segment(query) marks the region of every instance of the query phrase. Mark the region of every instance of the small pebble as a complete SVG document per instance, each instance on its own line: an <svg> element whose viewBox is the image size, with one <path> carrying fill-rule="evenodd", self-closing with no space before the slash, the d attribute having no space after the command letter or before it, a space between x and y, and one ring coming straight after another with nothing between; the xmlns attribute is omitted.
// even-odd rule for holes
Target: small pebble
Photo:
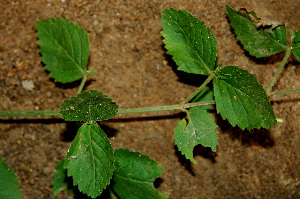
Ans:
<svg viewBox="0 0 300 199"><path fill-rule="evenodd" d="M22 80L21 83L23 88L28 91L32 91L34 87L34 84L32 80Z"/></svg>

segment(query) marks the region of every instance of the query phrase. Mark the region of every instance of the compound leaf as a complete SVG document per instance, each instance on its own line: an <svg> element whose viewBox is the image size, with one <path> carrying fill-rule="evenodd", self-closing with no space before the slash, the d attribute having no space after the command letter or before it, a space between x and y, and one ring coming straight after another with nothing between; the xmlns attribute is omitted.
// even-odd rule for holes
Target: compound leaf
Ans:
<svg viewBox="0 0 300 199"><path fill-rule="evenodd" d="M72 96L70 100L66 100L61 104L60 109L61 117L68 121L99 121L109 119L115 116L118 110L118 105L110 98L102 93L95 90L90 90L85 92L84 92L73 97Z"/></svg>
<svg viewBox="0 0 300 199"><path fill-rule="evenodd" d="M137 199L141 198L146 199L153 199L168 198L168 194L162 193L155 189L153 182L156 178L158 178L164 169L162 167L158 166L156 161L149 159L149 157L141 154L137 152L131 152L125 149L117 149L114 154L115 156L115 165L116 169L113 176L113 180L112 187L115 193L122 199L124 198Z"/></svg>
<svg viewBox="0 0 300 199"><path fill-rule="evenodd" d="M214 92L217 112L220 113L223 119L227 119L233 126L238 125L243 131L246 127L248 129L259 128L269 128L277 123L272 107L266 93L261 84L259 84L255 76L251 75L247 70L243 70L236 66L227 66L216 73L217 76L214 79Z"/></svg>
<svg viewBox="0 0 300 199"><path fill-rule="evenodd" d="M73 188L74 188L70 182L70 181L67 180L67 170L63 168L63 166L65 161L63 158L56 166L56 171L54 175L52 182L51 180L51 185L53 185L52 194L53 196L57 196L61 191L66 190L70 193L73 194Z"/></svg>
<svg viewBox="0 0 300 199"><path fill-rule="evenodd" d="M217 126L215 123L214 119L205 109L198 107L194 107L189 109L187 113L188 119L188 125L186 119L182 119L178 124L175 130L174 136L175 142L177 146L179 151L188 159L194 163L195 161L193 157L193 150L196 145L200 144L206 147L211 147L212 151L216 152L216 147L218 144L218 135Z"/></svg>
<svg viewBox="0 0 300 199"><path fill-rule="evenodd" d="M4 162L2 157L0 157L0 198L11 199L19 199L23 198L22 195L22 194L19 188L19 183L16 181L17 177L13 172L13 170Z"/></svg>
<svg viewBox="0 0 300 199"><path fill-rule="evenodd" d="M92 72L86 70L89 54L89 45L88 36L84 29L75 24L67 19L55 18L57 19L52 18L48 20L44 19L36 22L37 35L39 39L38 43L40 47L40 51L42 55L42 60L45 65L45 68L50 72L49 76L53 78L56 82L60 82L65 83L74 81L80 79L85 75L90 75Z"/></svg>
<svg viewBox="0 0 300 199"><path fill-rule="evenodd" d="M96 123L92 121L84 124L81 126L65 158L64 168L67 169L68 176L72 176L74 185L78 185L78 189L82 192L93 198L94 198L100 195L110 182L115 168L114 165L114 158L113 149L106 135Z"/></svg>
<svg viewBox="0 0 300 199"><path fill-rule="evenodd" d="M291 50L294 55L298 60L299 62L300 60L300 27L297 32L295 34L294 38L293 38L291 46L292 46L292 50Z"/></svg>
<svg viewBox="0 0 300 199"><path fill-rule="evenodd" d="M163 20L162 24L163 30L161 33L164 38L163 42L165 43L168 54L172 55L174 60L178 66L178 70L181 70L190 73L208 75L210 75L214 69L216 63L217 57L217 41L214 36L206 26L204 22L200 21L198 18L193 16L184 10L177 10L170 8L172 9L166 9L163 11L162 20Z"/></svg>
<svg viewBox="0 0 300 199"><path fill-rule="evenodd" d="M240 11L236 11L228 5L226 5L226 9L231 22L230 23L234 30L237 36L237 38L243 45L245 50L249 51L252 56L258 57L267 57L287 49L287 39L286 30L285 26L269 20L262 20L256 16L255 12L249 12L245 9L240 9Z"/></svg>

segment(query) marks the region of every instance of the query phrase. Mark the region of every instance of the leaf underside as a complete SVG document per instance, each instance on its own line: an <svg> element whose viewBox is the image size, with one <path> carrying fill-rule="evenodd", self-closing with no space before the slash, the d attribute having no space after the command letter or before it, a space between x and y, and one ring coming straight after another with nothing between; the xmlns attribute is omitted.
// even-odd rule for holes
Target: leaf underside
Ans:
<svg viewBox="0 0 300 199"><path fill-rule="evenodd" d="M211 147L212 151L216 152L216 147L218 144L218 136L217 125L216 125L213 117L205 109L198 107L193 107L188 110L188 125L186 119L182 119L178 124L175 130L174 136L175 142L177 146L179 151L188 159L194 163L195 163L193 156L193 150L196 145L200 144L206 147Z"/></svg>
<svg viewBox="0 0 300 199"><path fill-rule="evenodd" d="M19 183L15 180L17 180L17 176L13 173L13 170L2 160L4 159L0 157L0 177L1 175L0 182L0 198L11 199L23 199L22 194L19 188Z"/></svg>
<svg viewBox="0 0 300 199"><path fill-rule="evenodd" d="M88 122L81 126L77 133L77 134L65 158L64 168L68 170L68 176L72 176L74 185L78 185L78 189L82 192L93 198L94 198L100 195L110 182L115 168L114 165L114 158L113 149L106 135L98 125L94 122Z"/></svg>
<svg viewBox="0 0 300 199"><path fill-rule="evenodd" d="M264 128L269 128L273 126L277 123L276 118L269 100L266 93L261 84L259 84L255 76L251 75L247 70L243 70L236 66L227 66L221 70L215 75L217 75L214 79L214 90L216 106L217 112L220 113L223 119L227 119L234 126L238 125L242 129Z"/></svg>
<svg viewBox="0 0 300 199"><path fill-rule="evenodd" d="M60 109L61 117L68 121L92 121L90 120L96 121L100 121L104 120L109 119L115 116L119 108L117 104L110 98L102 93L95 90L90 90L85 92L84 92L73 97L72 96L70 100L66 100L61 104Z"/></svg>
<svg viewBox="0 0 300 199"><path fill-rule="evenodd" d="M300 27L297 32L296 31L295 36L292 42L292 50L291 50L294 55L297 59L299 62L300 60Z"/></svg>
<svg viewBox="0 0 300 199"><path fill-rule="evenodd" d="M156 161L149 159L149 156L142 155L137 152L131 152L125 149L116 149L114 155L115 153L115 165L116 169L114 174L113 179L112 187L115 193L121 198L140 199L138 198L149 199L153 199L168 198L168 194L162 193L155 189L153 182L156 178L158 178L164 169L162 167L158 166Z"/></svg>
<svg viewBox="0 0 300 199"><path fill-rule="evenodd" d="M75 24L67 19L55 18L57 19L52 18L48 20L44 19L36 22L37 35L39 39L38 43L40 47L40 51L42 55L42 60L45 65L46 70L50 71L49 76L53 78L56 82L60 82L65 83L74 81L82 78L87 73L86 68L88 60L89 54L89 45L88 36L81 27L77 24Z"/></svg>
<svg viewBox="0 0 300 199"><path fill-rule="evenodd" d="M163 20L162 24L163 30L161 33L164 38L163 43L164 41L168 54L172 55L174 60L178 66L178 70L181 70L190 73L206 75L210 75L214 69L217 57L217 42L214 36L206 26L204 22L200 21L198 18L193 16L184 10L177 10L170 8L172 9L166 9L163 11L162 20Z"/></svg>
<svg viewBox="0 0 300 199"><path fill-rule="evenodd" d="M245 9L240 9L240 11L236 11L232 8L230 6L226 5L227 14L231 22L230 24L233 28L238 40L243 44L245 50L249 51L250 55L257 57L267 57L287 49L287 38L285 25L277 24L275 22L268 24L264 22L268 20L263 20L257 17L254 12L249 12Z"/></svg>

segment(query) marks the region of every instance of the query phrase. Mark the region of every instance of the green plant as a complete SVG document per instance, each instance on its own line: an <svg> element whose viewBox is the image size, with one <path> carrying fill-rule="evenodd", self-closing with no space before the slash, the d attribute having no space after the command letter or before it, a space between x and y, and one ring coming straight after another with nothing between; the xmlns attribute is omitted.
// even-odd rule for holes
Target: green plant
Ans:
<svg viewBox="0 0 300 199"><path fill-rule="evenodd" d="M112 190L121 198L167 198L166 194L161 193L154 189L152 182L161 174L164 168L157 166L156 162L141 154L123 149L113 149L105 133L96 122L109 119L119 114L178 109L186 113L186 117L179 122L174 134L175 143L181 152L186 158L195 163L193 156L193 149L198 143L215 151L218 144L218 135L217 127L212 116L208 111L215 103L217 112L234 126L238 126L242 129L269 128L277 123L276 118L269 100L272 95L294 92L299 92L299 89L271 92L272 87L291 52L300 61L300 30L295 34L291 31L291 44L288 46L285 26L281 25L262 24L254 12L248 12L243 9L236 11L227 5L228 16L238 38L250 54L257 57L266 57L285 50L286 54L267 92L263 88L254 76L236 66L228 66L224 67L218 62L216 38L211 33L204 23L184 10L165 9L162 16L162 33L168 54L172 55L179 69L185 72L207 76L203 84L180 104L160 107L156 107L129 109L119 109L118 105L110 98L99 91L93 90L82 92L87 78L95 71L86 69L89 53L89 43L87 35L82 28L68 20L58 19L43 20L36 23L42 60L54 81L65 83L82 79L77 95L61 104L60 111L25 111L17 112L1 111L0 115L59 115L67 121L85 122L80 128L65 158L57 166L57 171L52 182L54 186L53 192L54 196L61 190L69 187L65 180L67 175L72 176L74 185L78 185L79 190L94 198L100 195L107 186L112 195ZM206 86L213 80L213 90Z"/></svg>

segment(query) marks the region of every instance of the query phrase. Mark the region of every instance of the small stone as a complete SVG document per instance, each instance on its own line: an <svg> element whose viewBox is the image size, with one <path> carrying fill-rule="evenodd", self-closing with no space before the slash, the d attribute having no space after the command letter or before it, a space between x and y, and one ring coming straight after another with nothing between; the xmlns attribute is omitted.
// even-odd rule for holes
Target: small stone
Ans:
<svg viewBox="0 0 300 199"><path fill-rule="evenodd" d="M21 83L23 88L28 91L32 91L34 87L34 84L32 80L22 80Z"/></svg>

